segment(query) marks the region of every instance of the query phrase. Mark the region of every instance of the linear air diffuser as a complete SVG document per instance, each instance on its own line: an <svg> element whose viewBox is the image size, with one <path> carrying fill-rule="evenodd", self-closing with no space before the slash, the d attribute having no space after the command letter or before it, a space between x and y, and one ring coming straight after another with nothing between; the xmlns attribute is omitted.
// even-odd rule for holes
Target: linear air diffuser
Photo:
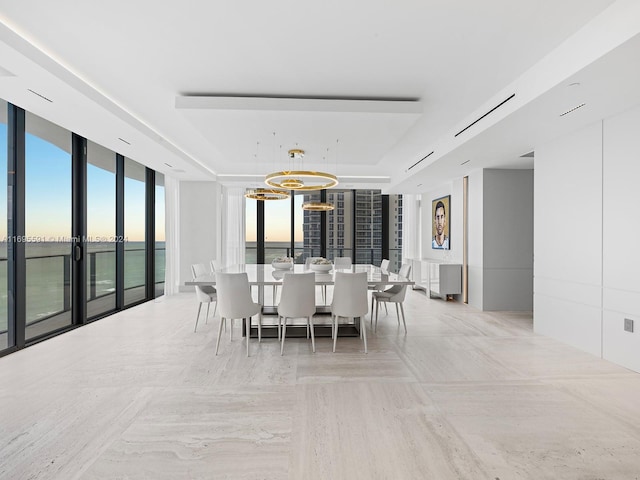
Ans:
<svg viewBox="0 0 640 480"><path fill-rule="evenodd" d="M412 169L423 161L434 153L434 151L432 151L424 157L409 167L406 171L407 172Z"/></svg>
<svg viewBox="0 0 640 480"><path fill-rule="evenodd" d="M513 98L515 97L515 93L510 96L497 105L491 109L474 121L468 125L460 131L453 136L456 137L461 134L468 129L493 112Z"/></svg>

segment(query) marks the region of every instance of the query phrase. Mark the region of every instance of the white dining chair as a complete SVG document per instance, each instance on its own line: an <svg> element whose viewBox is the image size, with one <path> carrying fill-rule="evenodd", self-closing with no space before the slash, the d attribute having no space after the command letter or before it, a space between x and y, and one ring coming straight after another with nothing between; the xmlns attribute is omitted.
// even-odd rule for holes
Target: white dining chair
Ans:
<svg viewBox="0 0 640 480"><path fill-rule="evenodd" d="M387 285L381 282L380 284L370 285L368 286L369 290L378 291L383 291ZM380 265L380 269L387 274L390 263L389 259L383 259ZM374 298L372 294L371 303L371 312L373 312L374 306ZM388 315L388 310L385 302L385 310ZM373 315L371 315L371 322L373 322Z"/></svg>
<svg viewBox="0 0 640 480"><path fill-rule="evenodd" d="M352 261L351 257L335 257L334 260L334 267L336 270L343 269L351 269L352 265Z"/></svg>
<svg viewBox="0 0 640 480"><path fill-rule="evenodd" d="M322 258L324 257L307 257L305 260L305 270L309 270L310 268L311 263L313 260ZM326 305L326 292L327 290L326 285L320 285L322 297L323 305Z"/></svg>
<svg viewBox="0 0 640 480"><path fill-rule="evenodd" d="M196 319L194 330L196 333L200 314L203 303L207 303L207 309L205 319L206 324L208 321L208 316L211 303L215 301L215 306L213 315L215 316L217 309L217 292L215 288L211 286L206 286L195 286L196 297L199 303ZM204 264L193 264L191 267L193 279L194 280L199 276L206 275L210 273Z"/></svg>
<svg viewBox="0 0 640 480"><path fill-rule="evenodd" d="M249 344L251 325L251 319L254 315L258 314L258 341L261 342L262 305L253 302L247 273L222 273L218 272L216 275L216 284L218 292L218 300L220 312L220 323L215 354L217 355L223 327L226 319L245 319L246 344L247 356L249 356Z"/></svg>
<svg viewBox="0 0 640 480"><path fill-rule="evenodd" d="M221 266L219 262L220 261L213 259L215 260L211 260L209 264L210 264L210 268L212 272L220 271L221 270Z"/></svg>
<svg viewBox="0 0 640 480"><path fill-rule="evenodd" d="M284 276L280 301L277 308L278 314L278 327L280 330L281 318L283 318L281 338L281 356L283 352L286 335L287 319L300 318L306 318L307 327L311 334L312 350L315 354L315 345L313 316L316 310L315 299L315 274L314 272L300 274L286 273Z"/></svg>
<svg viewBox="0 0 640 480"><path fill-rule="evenodd" d="M379 304L382 303L395 303L397 316L399 325L400 319L400 313L398 310L398 305L402 314L402 320L405 332L407 332L404 309L403 308L403 304L406 294L407 284L403 285L394 285L387 289L381 292L374 292L372 297L376 300L375 311L374 333L376 331L378 318ZM411 264L403 264L398 275L407 279L411 270Z"/></svg>
<svg viewBox="0 0 640 480"><path fill-rule="evenodd" d="M361 339L363 337L365 353L367 353L367 343L365 323L364 319L368 311L367 290L367 272L351 273L339 271L335 273L334 294L331 306L332 324L333 352L335 352L337 339L339 318L360 318L360 329Z"/></svg>

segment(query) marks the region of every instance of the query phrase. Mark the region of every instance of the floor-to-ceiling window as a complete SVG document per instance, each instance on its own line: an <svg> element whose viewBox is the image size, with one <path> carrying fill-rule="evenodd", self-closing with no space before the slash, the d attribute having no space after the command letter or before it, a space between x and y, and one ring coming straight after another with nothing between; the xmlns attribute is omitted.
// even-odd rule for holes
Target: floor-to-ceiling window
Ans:
<svg viewBox="0 0 640 480"><path fill-rule="evenodd" d="M280 200L274 200L264 201L265 256L265 263L270 263L277 257L281 257L292 256L291 247L291 198Z"/></svg>
<svg viewBox="0 0 640 480"><path fill-rule="evenodd" d="M318 211L303 210L303 221L302 225L303 231L303 254L299 257L302 264L309 257L318 257L323 255L322 250L322 213ZM312 191L303 194L303 203L312 202L321 202L321 191Z"/></svg>
<svg viewBox="0 0 640 480"><path fill-rule="evenodd" d="M351 257L354 263L379 265L383 258L390 258L396 271L399 267L401 255L402 219L402 197L398 195L383 196L380 190L349 190L332 189L324 191L297 192L288 200L258 202L254 200L247 200L245 214L247 263L255 263L260 255L258 238L260 216L257 212L260 208L264 208L265 262L269 263L275 256L294 256L296 263L304 263L305 258L323 256L332 260L338 257ZM333 205L334 209L326 212L301 209L305 202L326 202ZM383 210L383 202L390 206Z"/></svg>
<svg viewBox="0 0 640 480"><path fill-rule="evenodd" d="M379 265L382 259L382 196L380 190L355 190L355 245L356 253L354 261L360 264L372 264Z"/></svg>
<svg viewBox="0 0 640 480"><path fill-rule="evenodd" d="M25 234L24 240L26 263L26 339L29 340L67 326L71 324L71 189L71 132L27 112L25 119Z"/></svg>
<svg viewBox="0 0 640 480"><path fill-rule="evenodd" d="M162 293L164 284L164 176L16 106L0 99L0 170L5 172L6 182L0 182L0 330L0 355L19 349ZM152 287L155 273L156 291Z"/></svg>
<svg viewBox="0 0 640 480"><path fill-rule="evenodd" d="M302 263L304 260L304 211L302 208L304 201L304 194L301 192L296 192L293 196L293 213L294 219L293 240L294 244L293 257L295 263Z"/></svg>
<svg viewBox="0 0 640 480"><path fill-rule="evenodd" d="M9 346L8 325L8 306L7 283L7 239L7 181L0 181L0 235L2 239L0 243L0 351ZM0 172L7 172L7 137L8 133L7 112L7 104L4 100L0 99Z"/></svg>
<svg viewBox="0 0 640 480"><path fill-rule="evenodd" d="M166 254L165 241L165 198L164 175L156 172L155 177L155 295L156 297L164 294L165 280L165 263Z"/></svg>
<svg viewBox="0 0 640 480"><path fill-rule="evenodd" d="M245 264L257 264L257 200L247 199L245 201Z"/></svg>
<svg viewBox="0 0 640 480"><path fill-rule="evenodd" d="M124 214L124 239L125 243L124 256L124 304L127 305L144 300L146 295L145 289L146 271L145 238L146 227L145 218L146 207L145 182L146 171L144 166L128 158L125 158L124 170L125 180L124 203L125 207Z"/></svg>
<svg viewBox="0 0 640 480"><path fill-rule="evenodd" d="M87 292L87 317L91 318L116 309L116 244L119 240L116 235L116 156L114 152L92 142L87 142L87 240L86 244Z"/></svg>
<svg viewBox="0 0 640 480"><path fill-rule="evenodd" d="M402 195L392 194L388 196L389 200L388 227L388 245L389 249L390 271L398 272L402 264L402 242L403 208L403 200Z"/></svg>
<svg viewBox="0 0 640 480"><path fill-rule="evenodd" d="M326 212L326 258L333 260L338 257L351 257L354 264L353 253L353 190L328 190L326 193L327 202L333 205L334 209Z"/></svg>

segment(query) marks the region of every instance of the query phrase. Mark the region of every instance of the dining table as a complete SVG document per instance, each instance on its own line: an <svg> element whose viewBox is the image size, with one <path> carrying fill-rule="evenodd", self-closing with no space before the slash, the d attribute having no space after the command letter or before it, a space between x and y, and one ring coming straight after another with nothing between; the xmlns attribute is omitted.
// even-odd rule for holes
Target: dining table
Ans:
<svg viewBox="0 0 640 480"><path fill-rule="evenodd" d="M312 266L303 264L293 264L287 269L277 268L270 264L237 264L218 269L223 273L246 273L250 286L257 286L257 302L263 306L262 311L263 315L277 315L277 305L273 304L269 305L265 304L265 287L277 288L282 286L284 275L288 273L302 273L315 272L315 285L324 287L334 285L336 272L347 272L354 273L365 272L367 276L367 282L369 286L414 285L414 281L398 274L373 265L365 264L353 264L350 268L337 269L332 266L329 271L316 271ZM210 272L185 282L186 286L216 286L215 272ZM354 321L353 323L341 324L338 332L340 336L352 336L359 335L358 322ZM316 335L322 336L331 330L330 323L318 323L316 327ZM316 305L316 315L330 315L330 305ZM291 336L306 335L306 325L304 329L291 329ZM270 325L266 325L267 331L263 330L262 336L272 336L269 332ZM251 335L253 338L256 328L252 327ZM290 331L289 326L287 332L288 337Z"/></svg>

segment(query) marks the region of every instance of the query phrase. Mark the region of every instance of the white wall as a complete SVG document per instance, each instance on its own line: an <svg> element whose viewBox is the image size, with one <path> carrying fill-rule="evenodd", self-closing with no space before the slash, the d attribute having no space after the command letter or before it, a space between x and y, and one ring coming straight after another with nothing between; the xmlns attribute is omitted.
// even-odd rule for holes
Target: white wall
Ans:
<svg viewBox="0 0 640 480"><path fill-rule="evenodd" d="M462 264L463 260L463 184L462 179L456 179L443 185L439 188L421 194L421 244L422 258L443 260L449 262ZM436 199L447 195L451 195L450 202L449 234L450 246L450 250L441 250L432 248L432 229L434 220L432 217L432 201ZM453 295L457 300L461 300L461 295Z"/></svg>
<svg viewBox="0 0 640 480"><path fill-rule="evenodd" d="M486 169L483 178L483 256L482 267L483 275L482 310L494 310L533 311L533 170L524 170Z"/></svg>
<svg viewBox="0 0 640 480"><path fill-rule="evenodd" d="M220 246L219 233L220 211L221 207L220 196L220 185L216 182L180 182L180 201L179 209L180 253L179 257L180 285L191 279L191 265L197 263L204 263L208 264L210 260L218 258ZM180 287L184 291L190 291L194 287Z"/></svg>
<svg viewBox="0 0 640 480"><path fill-rule="evenodd" d="M602 127L599 123L549 144L536 147L535 153L534 274L534 327L536 332L553 337L597 355L601 355L602 216Z"/></svg>
<svg viewBox="0 0 640 480"><path fill-rule="evenodd" d="M637 208L640 204L638 152L640 148L640 107L632 110L590 126L546 145L536 147L535 166L535 224L534 247L535 256L534 317L535 331L552 337L640 372L640 252L637 241L640 231ZM634 334L623 331L624 318L635 319L636 325Z"/></svg>
<svg viewBox="0 0 640 480"><path fill-rule="evenodd" d="M602 239L603 255L603 357L632 369L640 372L640 249L640 217L638 211L640 204L640 189L637 184L640 177L640 106L625 113L604 121L603 138L603 234ZM625 332L623 328L624 318L634 319L634 333Z"/></svg>
<svg viewBox="0 0 640 480"><path fill-rule="evenodd" d="M456 179L443 185L441 188L427 192L421 194L421 223L422 227L421 240L422 258L445 260L457 263L462 263L463 257L463 190L462 179ZM433 200L447 195L451 195L450 208L450 220L449 224L450 238L450 250L445 250L433 249L431 245L433 221L431 209Z"/></svg>

